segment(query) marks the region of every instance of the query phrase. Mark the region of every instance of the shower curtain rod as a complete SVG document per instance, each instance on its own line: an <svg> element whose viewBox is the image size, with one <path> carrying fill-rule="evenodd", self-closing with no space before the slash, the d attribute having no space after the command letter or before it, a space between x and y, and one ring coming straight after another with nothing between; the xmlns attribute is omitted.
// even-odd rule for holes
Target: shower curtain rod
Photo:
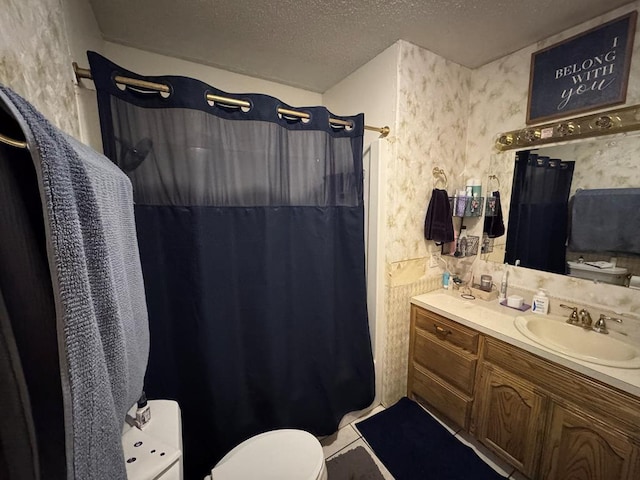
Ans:
<svg viewBox="0 0 640 480"><path fill-rule="evenodd" d="M170 91L169 87L163 84L149 82L122 76L114 76L114 82L126 85L155 90L160 92L169 93ZM246 101L209 94L207 94L207 100L233 106L246 107L250 107L250 103ZM90 69L83 68L79 67L77 63L72 62L77 82L81 78L92 79L92 75ZM0 143L4 143L17 148L29 148L26 142L12 139L0 133ZM309 114L304 112L282 108L278 108L278 113L289 116L306 119L310 118ZM389 126L380 127L376 127L365 125L363 129L379 132L381 137L387 137L390 132ZM329 122L334 125L351 126L350 122L338 119L330 118Z"/></svg>
<svg viewBox="0 0 640 480"><path fill-rule="evenodd" d="M170 92L169 87L163 84L139 80L121 76L114 77L114 82L131 86L151 89L166 93ZM233 106L246 107L250 107L250 103L246 101L209 94L207 94L207 100ZM77 81L81 78L93 79L90 69L83 68L79 67L77 63L72 63ZM309 114L299 111L279 108L278 113L285 115L306 119L310 118ZM371 131L376 131L380 133L382 137L386 137L390 132L389 126L381 127L376 127L365 125L364 128ZM351 126L351 122L338 119L330 118L329 122L334 125Z"/></svg>
<svg viewBox="0 0 640 480"><path fill-rule="evenodd" d="M150 89L166 93L170 92L170 88L163 84L149 82L122 76L114 76L114 82L122 84L137 87ZM207 94L207 100L233 106L246 107L250 107L250 103L246 101L209 94ZM77 62L72 62L77 82L81 78L92 79L91 70L79 67ZM17 148L29 148L26 142L12 139L0 133L0 143L4 143ZM278 108L277 112L283 115L306 119L311 116L304 112L281 108ZM379 132L381 137L386 137L390 132L389 126L381 127L376 127L365 125L363 129ZM351 126L350 122L338 119L330 118L329 122L334 125Z"/></svg>

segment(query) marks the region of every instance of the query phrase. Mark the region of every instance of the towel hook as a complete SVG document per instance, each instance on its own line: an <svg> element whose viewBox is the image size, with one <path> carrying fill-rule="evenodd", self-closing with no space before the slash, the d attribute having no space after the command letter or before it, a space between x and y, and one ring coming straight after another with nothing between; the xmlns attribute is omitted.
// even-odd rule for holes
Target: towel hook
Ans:
<svg viewBox="0 0 640 480"><path fill-rule="evenodd" d="M496 189L500 190L500 182L498 177L497 176L497 175L492 174L487 177L491 180L495 180L497 182L498 188Z"/></svg>
<svg viewBox="0 0 640 480"><path fill-rule="evenodd" d="M448 184L447 176L443 168L434 167L432 171L433 176L435 177L434 184L434 189L435 187L436 189L438 180L442 180L441 179L437 177L440 176L444 177L444 187L442 188L446 189Z"/></svg>

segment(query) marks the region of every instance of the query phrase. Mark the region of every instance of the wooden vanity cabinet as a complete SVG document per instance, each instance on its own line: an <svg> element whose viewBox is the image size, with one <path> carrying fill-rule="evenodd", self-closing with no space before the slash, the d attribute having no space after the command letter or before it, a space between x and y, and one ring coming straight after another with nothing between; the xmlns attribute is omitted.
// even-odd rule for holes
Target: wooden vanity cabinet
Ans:
<svg viewBox="0 0 640 480"><path fill-rule="evenodd" d="M412 305L408 381L408 396L428 406L438 414L467 430L469 425L478 356L479 333L456 323L441 316Z"/></svg>
<svg viewBox="0 0 640 480"><path fill-rule="evenodd" d="M640 480L640 399L570 369L478 332L412 304L408 389L408 395L456 423L529 478L545 480Z"/></svg>
<svg viewBox="0 0 640 480"><path fill-rule="evenodd" d="M471 429L474 436L496 453L523 473L532 478L536 475L544 431L548 398L543 394L539 393L534 385L486 362L482 365L476 397L474 423Z"/></svg>
<svg viewBox="0 0 640 480"><path fill-rule="evenodd" d="M595 418L588 413L574 406L555 404L551 408L551 414L545 438L545 445L541 459L540 478L547 480L583 479L588 480L636 480L640 478L638 447L635 447L633 438Z"/></svg>

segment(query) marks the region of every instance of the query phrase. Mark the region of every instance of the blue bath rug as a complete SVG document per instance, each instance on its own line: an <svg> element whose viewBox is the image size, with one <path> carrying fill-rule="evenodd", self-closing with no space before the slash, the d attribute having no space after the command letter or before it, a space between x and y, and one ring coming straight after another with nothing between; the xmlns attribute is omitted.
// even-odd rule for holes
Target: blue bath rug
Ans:
<svg viewBox="0 0 640 480"><path fill-rule="evenodd" d="M472 449L463 444L419 406L416 402L404 397L393 406L355 425L377 456L397 480L493 480L505 478L490 467L479 458Z"/></svg>

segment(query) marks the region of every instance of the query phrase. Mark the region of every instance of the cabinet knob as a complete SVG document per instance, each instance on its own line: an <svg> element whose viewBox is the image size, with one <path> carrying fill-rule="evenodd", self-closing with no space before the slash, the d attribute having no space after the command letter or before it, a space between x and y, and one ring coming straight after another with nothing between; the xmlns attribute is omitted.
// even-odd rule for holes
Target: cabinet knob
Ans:
<svg viewBox="0 0 640 480"><path fill-rule="evenodd" d="M437 334L447 335L452 333L451 331L444 328L436 324L434 324L435 329Z"/></svg>

